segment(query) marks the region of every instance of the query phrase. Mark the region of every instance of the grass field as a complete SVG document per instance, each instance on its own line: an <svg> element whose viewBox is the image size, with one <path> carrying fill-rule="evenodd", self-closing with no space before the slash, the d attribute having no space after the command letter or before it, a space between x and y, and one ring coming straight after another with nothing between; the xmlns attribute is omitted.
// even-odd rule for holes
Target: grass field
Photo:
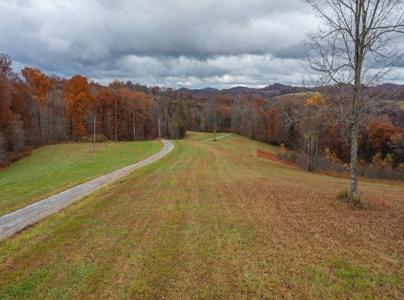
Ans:
<svg viewBox="0 0 404 300"><path fill-rule="evenodd" d="M176 141L173 152L158 162L135 172L120 181L56 214L18 235L0 244L0 299L24 298L79 299L87 298L146 299L237 299L241 298L340 299L370 299L375 298L402 299L404 295L404 258L403 239L404 187L366 182L359 186L367 209L358 210L336 200L336 194L347 186L347 182L341 179L313 174L256 157L256 148L272 151L271 147L234 135L225 138L217 142L200 142L210 135L191 133L188 140Z"/></svg>
<svg viewBox="0 0 404 300"><path fill-rule="evenodd" d="M41 199L88 180L138 161L151 155L159 151L162 146L156 141L129 143L128 142L116 143L104 143L96 145L96 152L90 152L92 145L79 143L52 145L39 148L34 150L32 155L13 164L8 168L0 171L0 215L22 207Z"/></svg>
<svg viewBox="0 0 404 300"><path fill-rule="evenodd" d="M399 108L402 110L404 110L404 100L386 100L387 102L392 103L398 103Z"/></svg>
<svg viewBox="0 0 404 300"><path fill-rule="evenodd" d="M313 91L305 91L303 92L298 92L294 93L284 94L277 96L277 97L281 98L290 96L299 97L308 97L312 96L317 92Z"/></svg>
<svg viewBox="0 0 404 300"><path fill-rule="evenodd" d="M187 140L194 141L206 141L210 139L213 139L214 134L212 133L194 132L187 132L186 137ZM229 134L227 133L217 133L216 137L218 138L222 136Z"/></svg>

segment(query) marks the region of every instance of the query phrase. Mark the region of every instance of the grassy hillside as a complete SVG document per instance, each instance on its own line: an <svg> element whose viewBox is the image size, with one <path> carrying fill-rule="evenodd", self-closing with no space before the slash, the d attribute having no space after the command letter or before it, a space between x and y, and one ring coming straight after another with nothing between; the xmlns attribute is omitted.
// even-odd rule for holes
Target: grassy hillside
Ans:
<svg viewBox="0 0 404 300"><path fill-rule="evenodd" d="M256 157L256 148L271 151L272 147L233 135L216 142L201 142L203 134L191 134L189 140L176 141L174 151L158 162L135 172L126 178L56 214L17 236L0 244L0 298L81 298L192 299L285 298L297 299L404 298L403 265L404 261L402 215L404 211L404 187L364 182L359 186L368 209L357 210L337 201L335 195L348 185L346 180L313 174Z"/></svg>
<svg viewBox="0 0 404 300"><path fill-rule="evenodd" d="M201 132L196 132L188 131L186 134L186 135L185 139L195 141L206 141L210 139L213 139L214 134L213 133ZM217 136L217 138L228 134L226 133L217 133L216 138Z"/></svg>
<svg viewBox="0 0 404 300"><path fill-rule="evenodd" d="M96 145L96 153L89 152L92 148L92 144L63 144L46 146L34 150L31 156L23 159L13 164L9 168L0 171L0 215L4 214L55 193L83 182L145 158L159 151L162 146L159 141L149 141L145 142L140 142L105 143Z"/></svg>

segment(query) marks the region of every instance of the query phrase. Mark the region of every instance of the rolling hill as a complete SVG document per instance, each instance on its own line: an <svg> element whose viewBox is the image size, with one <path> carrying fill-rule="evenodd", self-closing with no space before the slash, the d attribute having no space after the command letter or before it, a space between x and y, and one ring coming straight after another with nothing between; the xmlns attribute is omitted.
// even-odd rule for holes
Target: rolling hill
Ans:
<svg viewBox="0 0 404 300"><path fill-rule="evenodd" d="M336 199L336 194L347 187L347 180L310 173L256 157L256 149L273 152L275 148L235 135L227 137L217 142L202 142L212 135L200 133L188 133L188 139L176 141L174 151L161 160L134 173L62 211L20 234L0 244L0 298L144 298L186 299L195 298L221 299L250 298L298 298L314 299L383 298L399 299L404 293L402 282L403 277L402 214L404 207L404 186L373 182L361 182L362 197L367 208L359 211Z"/></svg>

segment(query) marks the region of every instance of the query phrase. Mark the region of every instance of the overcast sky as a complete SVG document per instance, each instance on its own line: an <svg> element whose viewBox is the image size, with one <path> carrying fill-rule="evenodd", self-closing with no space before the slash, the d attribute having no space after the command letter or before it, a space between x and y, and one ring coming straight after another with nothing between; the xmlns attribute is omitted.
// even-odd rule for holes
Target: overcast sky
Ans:
<svg viewBox="0 0 404 300"><path fill-rule="evenodd" d="M142 84L197 88L210 86L222 88L239 85L264 86L275 82L298 85L309 79L302 43L308 33L317 29L318 22L304 2L299 0L119 0L0 0L1 21L0 32L0 51L11 55L16 69L26 65L37 67L48 73L66 77L79 73L100 82L107 83L114 79L127 80ZM404 83L404 69L398 69L386 80Z"/></svg>

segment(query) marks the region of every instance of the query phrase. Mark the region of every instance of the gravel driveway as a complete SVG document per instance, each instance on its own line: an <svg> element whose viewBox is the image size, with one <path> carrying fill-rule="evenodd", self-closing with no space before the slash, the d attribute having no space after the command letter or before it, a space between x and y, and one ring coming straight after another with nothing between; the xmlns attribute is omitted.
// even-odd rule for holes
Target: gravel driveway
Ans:
<svg viewBox="0 0 404 300"><path fill-rule="evenodd" d="M64 208L112 182L133 171L156 161L171 152L174 146L169 140L162 140L164 146L161 151L143 160L136 163L112 172L71 188L53 196L47 198L25 207L0 217L0 241L17 233L27 227L34 224L44 218Z"/></svg>

